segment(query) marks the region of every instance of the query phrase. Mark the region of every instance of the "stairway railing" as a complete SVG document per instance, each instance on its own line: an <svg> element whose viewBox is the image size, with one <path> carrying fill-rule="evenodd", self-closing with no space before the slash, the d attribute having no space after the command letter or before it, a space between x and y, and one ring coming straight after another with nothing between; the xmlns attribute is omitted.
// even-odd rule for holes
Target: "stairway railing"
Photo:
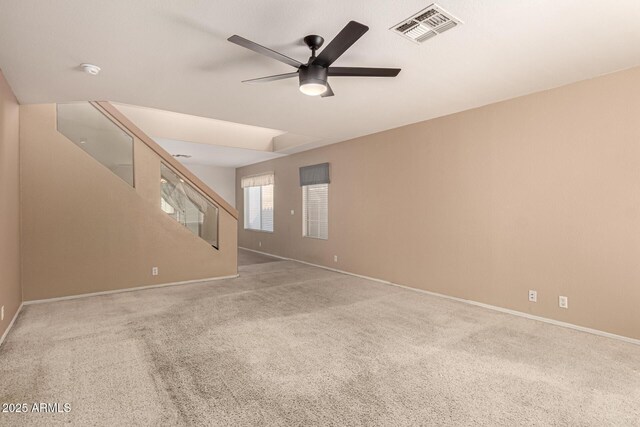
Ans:
<svg viewBox="0 0 640 427"><path fill-rule="evenodd" d="M174 158L165 150L132 122L114 106L110 103L106 101L90 102L106 114L107 117L119 124L130 132L159 156L165 164L169 165L183 176L197 188L201 192L236 219L238 219L238 211L206 184L191 172L187 168Z"/></svg>
<svg viewBox="0 0 640 427"><path fill-rule="evenodd" d="M218 250L219 208L223 209L237 220L238 212L221 197L163 149L112 105L106 102L57 104L57 129L71 141L134 188L136 184L134 177L135 170L134 145L136 139L152 150L160 159L159 206L164 212Z"/></svg>

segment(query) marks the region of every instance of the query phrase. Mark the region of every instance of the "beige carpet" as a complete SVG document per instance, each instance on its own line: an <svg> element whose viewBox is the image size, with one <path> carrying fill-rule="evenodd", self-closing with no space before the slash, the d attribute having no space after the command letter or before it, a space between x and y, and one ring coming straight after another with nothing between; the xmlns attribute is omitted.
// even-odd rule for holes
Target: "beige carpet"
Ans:
<svg viewBox="0 0 640 427"><path fill-rule="evenodd" d="M246 250L240 249L238 252L238 266L242 266L262 263L278 261L281 259L273 257L264 254Z"/></svg>
<svg viewBox="0 0 640 427"><path fill-rule="evenodd" d="M57 414L0 414L0 425L295 425L557 425L640 425L640 347L633 345L459 303L287 261L276 261L243 266L237 279L26 306L0 351L0 403L70 402L72 412Z"/></svg>

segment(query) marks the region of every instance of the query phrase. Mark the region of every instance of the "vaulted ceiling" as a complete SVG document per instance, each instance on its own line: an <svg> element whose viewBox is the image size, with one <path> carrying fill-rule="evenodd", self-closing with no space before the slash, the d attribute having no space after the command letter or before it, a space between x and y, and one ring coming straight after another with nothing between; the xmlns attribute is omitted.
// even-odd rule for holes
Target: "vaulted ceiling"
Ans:
<svg viewBox="0 0 640 427"><path fill-rule="evenodd" d="M640 64L640 1L632 0L605 2L578 0L441 0L437 3L462 20L464 24L418 46L389 31L390 27L429 5L431 1L409 0L326 0L322 2L294 0L251 1L245 0L192 0L188 1L128 0L0 0L0 65L21 103L107 100L280 130L310 137L318 145L376 132L600 75ZM308 34L320 34L329 42L350 19L369 25L370 29L334 66L402 67L398 78L330 78L336 97L320 99L299 93L296 78L256 86L244 84L240 80L293 71L289 66L266 58L225 41L231 35L238 34L304 62L310 53L301 38ZM102 66L102 72L93 78L77 68L84 61Z"/></svg>

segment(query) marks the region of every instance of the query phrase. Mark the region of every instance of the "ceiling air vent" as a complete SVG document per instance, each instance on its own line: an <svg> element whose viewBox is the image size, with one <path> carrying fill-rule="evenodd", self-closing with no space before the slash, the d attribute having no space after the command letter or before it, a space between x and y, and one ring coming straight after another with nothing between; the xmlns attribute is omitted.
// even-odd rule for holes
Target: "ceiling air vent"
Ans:
<svg viewBox="0 0 640 427"><path fill-rule="evenodd" d="M432 4L411 17L390 28L391 30L412 41L417 43L421 43L457 26L463 23L463 22L446 11L436 4Z"/></svg>

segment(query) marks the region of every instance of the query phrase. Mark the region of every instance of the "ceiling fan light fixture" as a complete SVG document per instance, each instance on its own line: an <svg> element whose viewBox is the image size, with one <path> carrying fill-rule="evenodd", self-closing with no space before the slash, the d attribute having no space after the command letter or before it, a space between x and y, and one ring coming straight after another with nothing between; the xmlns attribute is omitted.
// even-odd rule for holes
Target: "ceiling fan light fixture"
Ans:
<svg viewBox="0 0 640 427"><path fill-rule="evenodd" d="M306 84L301 84L299 88L302 93L309 96L318 96L326 92L327 88L326 84L316 83L304 83Z"/></svg>
<svg viewBox="0 0 640 427"><path fill-rule="evenodd" d="M299 71L299 90L306 95L313 96L322 95L327 89L327 68L311 65L309 66L301 67Z"/></svg>

